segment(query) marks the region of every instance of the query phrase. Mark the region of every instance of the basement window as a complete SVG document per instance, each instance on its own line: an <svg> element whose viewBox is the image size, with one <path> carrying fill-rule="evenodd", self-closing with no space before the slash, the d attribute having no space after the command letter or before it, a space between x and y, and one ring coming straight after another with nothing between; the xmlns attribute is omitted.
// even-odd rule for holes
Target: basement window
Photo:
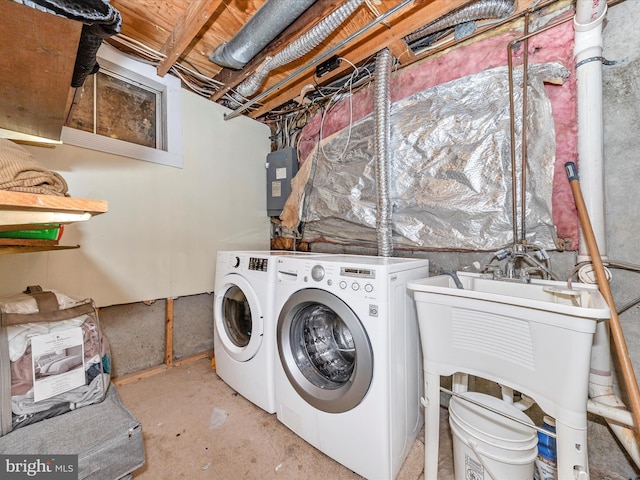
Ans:
<svg viewBox="0 0 640 480"><path fill-rule="evenodd" d="M107 44L103 44L98 53L99 72L87 77L84 85L77 89L70 115L63 128L62 142L95 150L175 167L182 167L182 136L181 125L180 80L170 75L157 77L155 68L123 54Z"/></svg>

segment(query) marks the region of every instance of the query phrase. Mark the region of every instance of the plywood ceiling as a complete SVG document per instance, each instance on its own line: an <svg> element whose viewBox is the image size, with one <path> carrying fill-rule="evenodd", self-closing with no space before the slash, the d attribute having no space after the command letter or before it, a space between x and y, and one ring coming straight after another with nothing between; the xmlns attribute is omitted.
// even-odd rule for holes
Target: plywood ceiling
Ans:
<svg viewBox="0 0 640 480"><path fill-rule="evenodd" d="M222 43L230 40L266 1L262 0L111 0L111 4L120 11L123 21L121 35L106 40L116 47L140 55L140 49L131 45L142 45L158 54L152 57L161 76L182 66L183 80L193 79L198 93L207 96L213 101L223 101L227 93L252 74L269 55L273 55L297 38L314 27L324 18L346 2L335 0L318 0L245 66L239 70L223 67L211 61L208 56ZM249 100L254 103L242 106L234 105L235 115L242 114L257 118L282 107L300 95L306 85L326 84L348 74L353 65L361 64L386 46L403 67L421 59L424 55L414 53L403 39L408 34L474 1L464 0L366 0L323 42L307 54L271 72L259 89ZM337 69L319 79L315 75L315 65L330 51L345 59ZM530 7L533 0L519 0L511 19ZM357 38L344 42L358 32ZM269 0L285 3L287 0Z"/></svg>

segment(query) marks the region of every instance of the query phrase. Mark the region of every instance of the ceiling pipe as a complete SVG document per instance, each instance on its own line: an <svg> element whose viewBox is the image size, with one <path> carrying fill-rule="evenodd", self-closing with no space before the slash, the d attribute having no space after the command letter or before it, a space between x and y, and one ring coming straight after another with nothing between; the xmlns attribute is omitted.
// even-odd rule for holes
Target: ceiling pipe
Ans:
<svg viewBox="0 0 640 480"><path fill-rule="evenodd" d="M219 45L209 56L209 60L221 66L236 69L241 69L265 47L290 25L317 0L267 0L236 34L232 39Z"/></svg>
<svg viewBox="0 0 640 480"><path fill-rule="evenodd" d="M329 49L320 54L307 64L303 65L290 74L285 78L273 85L268 89L249 100L228 114L224 114L224 120L229 120L238 116L253 105L285 85L290 81L300 75L308 69L317 65L371 29L408 6L413 4L414 0L404 0L404 1L380 15L370 22L346 38Z"/></svg>
<svg viewBox="0 0 640 480"><path fill-rule="evenodd" d="M405 42L410 44L422 39L436 32L467 22L486 19L505 18L513 14L516 7L515 0L480 0L459 10L445 16L415 31L404 37Z"/></svg>
<svg viewBox="0 0 640 480"><path fill-rule="evenodd" d="M309 53L333 32L362 4L364 0L348 0L344 4L320 21L318 24L274 55L266 58L265 60L252 75L235 88L240 97L235 99L240 103L245 98L252 96L260 87L269 73L273 70L279 67L287 64Z"/></svg>

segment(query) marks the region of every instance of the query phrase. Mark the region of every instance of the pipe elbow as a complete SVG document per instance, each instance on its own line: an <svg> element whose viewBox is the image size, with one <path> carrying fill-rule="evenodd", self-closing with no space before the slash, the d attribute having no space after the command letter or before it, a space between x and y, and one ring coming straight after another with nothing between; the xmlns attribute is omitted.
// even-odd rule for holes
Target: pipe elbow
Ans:
<svg viewBox="0 0 640 480"><path fill-rule="evenodd" d="M594 7L591 1L581 0L577 0L576 13L574 17L574 28L576 32L587 32L596 29L602 25L608 9L606 1L602 0Z"/></svg>

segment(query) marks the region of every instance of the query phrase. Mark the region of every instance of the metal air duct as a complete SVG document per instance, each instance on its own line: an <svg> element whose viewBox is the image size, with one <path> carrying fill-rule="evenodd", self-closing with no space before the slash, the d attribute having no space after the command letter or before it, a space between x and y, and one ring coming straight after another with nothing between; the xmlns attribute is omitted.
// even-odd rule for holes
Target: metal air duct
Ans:
<svg viewBox="0 0 640 480"><path fill-rule="evenodd" d="M392 233L392 205L390 191L390 156L389 147L391 134L390 119L391 102L390 97L390 89L391 73L394 61L393 54L386 48L378 53L376 57L375 82L374 87L375 155L375 164L377 195L377 219L376 234L378 245L378 255L386 257L392 256L393 248Z"/></svg>
<svg viewBox="0 0 640 480"><path fill-rule="evenodd" d="M504 18L512 14L515 10L515 0L480 0L458 11L446 15L432 23L423 27L404 37L405 41L410 44L436 32L467 22L484 19L497 18Z"/></svg>
<svg viewBox="0 0 640 480"><path fill-rule="evenodd" d="M219 65L235 69L241 69L257 54L291 24L317 0L267 0L229 42L225 42L220 45L210 54L209 59Z"/></svg>
<svg viewBox="0 0 640 480"><path fill-rule="evenodd" d="M252 96L259 88L270 71L293 61L308 53L316 47L343 23L357 8L365 0L349 0L322 20L313 28L295 40L290 44L272 57L267 57L261 66L257 69L255 73L239 85L236 90L239 95L246 98ZM242 98L236 100L242 101Z"/></svg>

